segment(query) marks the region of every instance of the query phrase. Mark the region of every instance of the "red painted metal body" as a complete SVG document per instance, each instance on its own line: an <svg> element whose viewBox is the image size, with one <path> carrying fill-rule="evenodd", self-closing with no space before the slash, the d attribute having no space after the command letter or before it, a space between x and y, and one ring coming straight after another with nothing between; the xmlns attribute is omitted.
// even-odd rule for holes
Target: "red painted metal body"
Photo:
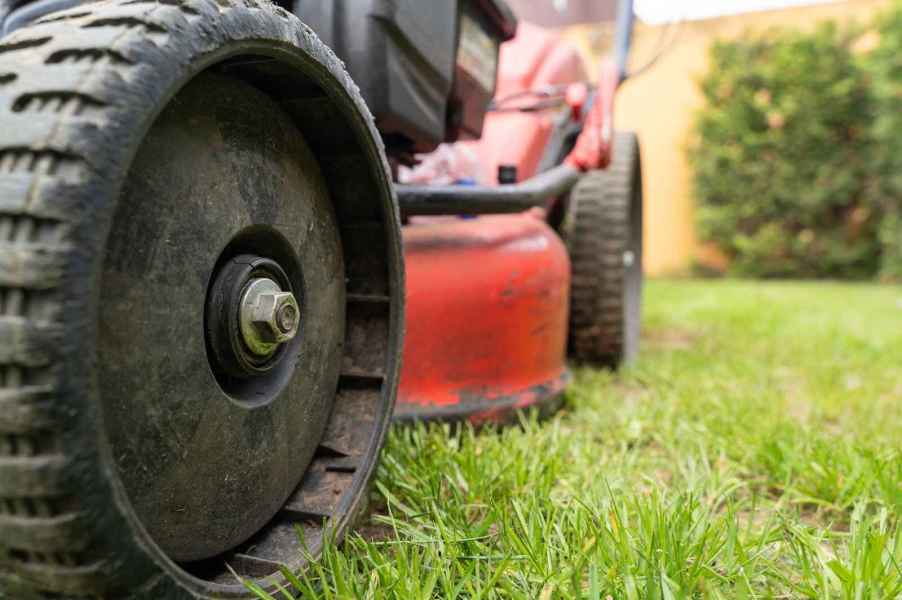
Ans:
<svg viewBox="0 0 902 600"><path fill-rule="evenodd" d="M584 61L575 46L555 32L526 23L520 23L516 38L502 45L496 97L503 98L522 92L583 82L589 79ZM535 175L554 127L555 111L533 112L494 112L487 115L480 140L468 143L479 157L481 168L480 181L494 182L500 165L516 165L520 181Z"/></svg>
<svg viewBox="0 0 902 600"><path fill-rule="evenodd" d="M407 327L396 419L466 419L476 423L508 421L516 410L536 406L552 409L560 398L567 381L566 352L571 264L564 244L546 222L544 210L536 209L523 214L460 219L455 217L416 219L404 231L407 284ZM555 33L522 23L516 38L502 47L497 97L538 88L584 82L588 75L578 52ZM494 182L500 165L517 165L521 180L535 174L560 111L498 112L488 114L481 141L465 143L479 155L484 182Z"/></svg>
<svg viewBox="0 0 902 600"><path fill-rule="evenodd" d="M559 237L545 222L541 211L514 215L485 216L477 219L437 221L404 229L407 279L407 327L402 372L396 417L403 418L469 418L474 421L501 420L513 410L556 399L566 383L565 359L570 275L569 255Z"/></svg>

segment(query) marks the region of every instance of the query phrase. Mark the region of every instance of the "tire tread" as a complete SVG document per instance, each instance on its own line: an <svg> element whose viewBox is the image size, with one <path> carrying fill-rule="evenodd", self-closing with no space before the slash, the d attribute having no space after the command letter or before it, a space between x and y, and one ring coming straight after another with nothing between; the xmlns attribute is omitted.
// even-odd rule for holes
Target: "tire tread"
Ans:
<svg viewBox="0 0 902 600"><path fill-rule="evenodd" d="M85 121L100 125L116 119L122 107L106 99L117 95L117 82L136 76L141 64L130 58L142 34L157 42L185 17L196 18L202 11L173 0L165 1L180 18L156 14L164 3L99 2L51 15L0 42L0 117L4 139L0 141L0 574L0 590L7 588L17 594L38 594L34 598L92 598L105 596L108 558L89 550L93 536L66 476L71 460L63 454L59 433L65 429L50 380L59 345L63 261L77 244L69 236L84 209L67 203L66 187L87 180L95 174L81 140ZM216 5L204 1L210 11Z"/></svg>
<svg viewBox="0 0 902 600"><path fill-rule="evenodd" d="M572 191L565 236L570 251L572 266L569 354L578 361L608 367L618 367L626 357L624 311L624 278L623 253L629 246L631 209L638 153L638 143L633 133L617 132L615 142L616 153L608 169L587 174Z"/></svg>

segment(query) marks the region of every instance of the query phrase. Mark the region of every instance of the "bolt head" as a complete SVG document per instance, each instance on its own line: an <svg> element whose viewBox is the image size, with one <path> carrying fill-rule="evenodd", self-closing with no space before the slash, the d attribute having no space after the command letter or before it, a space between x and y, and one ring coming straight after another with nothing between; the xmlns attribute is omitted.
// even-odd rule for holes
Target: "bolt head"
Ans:
<svg viewBox="0 0 902 600"><path fill-rule="evenodd" d="M628 250L623 253L623 265L627 268L632 267L636 260L635 252Z"/></svg>
<svg viewBox="0 0 902 600"><path fill-rule="evenodd" d="M277 292L273 293L264 293L259 296L253 311L252 322L257 331L261 341L271 344L283 343L294 338L297 332L299 310L293 294L289 292Z"/></svg>
<svg viewBox="0 0 902 600"><path fill-rule="evenodd" d="M289 341L298 334L300 315L299 307L293 294L281 290L277 283L269 279L261 278L251 282L242 300L240 312L240 329L245 344L252 352L260 356L268 356L275 352L279 344Z"/></svg>

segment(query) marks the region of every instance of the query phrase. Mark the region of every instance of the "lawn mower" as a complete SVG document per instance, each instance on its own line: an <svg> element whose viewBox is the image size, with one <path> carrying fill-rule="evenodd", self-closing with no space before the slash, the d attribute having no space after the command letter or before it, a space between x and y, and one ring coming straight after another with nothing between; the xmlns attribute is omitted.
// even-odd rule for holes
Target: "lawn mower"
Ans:
<svg viewBox="0 0 902 600"><path fill-rule="evenodd" d="M503 0L350 0L333 2L246 0L0 0L0 595L10 600L254 598L239 577L273 592L318 553L326 536L339 540L364 507L400 385L399 418L497 419L519 408L550 405L564 387L567 338L574 358L613 365L636 351L641 275L641 196L636 139L613 136L613 93L623 79L632 19L631 1L621 1L616 57L592 88L570 54L563 72L548 62L561 49L553 35L535 31L521 39L547 40L549 56L534 58L517 77L515 59L496 94L499 47L516 35L517 19ZM444 142L447 153L474 151L493 178L416 181L416 172Z"/></svg>
<svg viewBox="0 0 902 600"><path fill-rule="evenodd" d="M418 184L399 186L407 276L407 326L396 415L397 420L467 420L477 423L513 421L521 410L534 407L546 414L558 407L568 380L566 356L586 363L615 367L635 356L638 350L642 279L642 194L639 146L634 133L611 133L614 93L624 77L633 10L622 6L617 60L605 63L596 91L589 95L588 69L576 48L555 31L522 22L515 37L502 46L496 93L476 141L460 141L424 158L404 179ZM548 4L521 0L510 3L522 14L541 22L571 22ZM569 19L614 17L613 2L576 4ZM433 217L458 212L464 217ZM436 180L457 185L435 186Z"/></svg>

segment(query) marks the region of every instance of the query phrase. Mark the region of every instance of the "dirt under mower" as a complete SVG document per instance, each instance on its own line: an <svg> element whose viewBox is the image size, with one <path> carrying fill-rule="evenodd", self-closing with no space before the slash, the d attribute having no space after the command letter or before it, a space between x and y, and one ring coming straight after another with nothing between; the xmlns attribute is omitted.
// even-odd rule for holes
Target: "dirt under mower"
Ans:
<svg viewBox="0 0 902 600"><path fill-rule="evenodd" d="M266 0L0 0L0 596L12 600L254 598L236 575L273 592L285 583L281 568L300 572L330 534L339 540L362 511L398 396L398 418L508 419L518 408L552 406L567 382L566 356L614 366L636 352L641 281L641 185L636 139L612 130L614 92L623 79L632 19L631 1L621 1L617 56L591 86L580 61L555 34L522 26L503 0L359 0L271 3ZM405 179L445 148L478 156L472 177L447 181ZM524 63L517 45L546 48Z"/></svg>

